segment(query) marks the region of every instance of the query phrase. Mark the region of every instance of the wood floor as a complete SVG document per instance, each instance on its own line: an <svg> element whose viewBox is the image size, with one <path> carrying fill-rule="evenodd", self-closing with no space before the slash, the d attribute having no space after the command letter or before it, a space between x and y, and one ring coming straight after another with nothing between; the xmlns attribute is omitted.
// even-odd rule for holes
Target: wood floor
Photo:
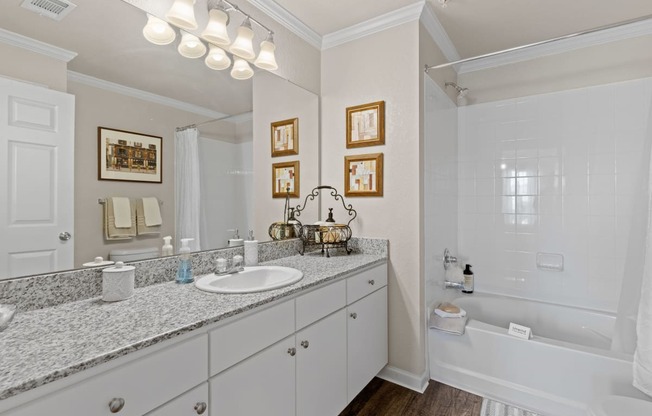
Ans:
<svg viewBox="0 0 652 416"><path fill-rule="evenodd" d="M478 416L481 410L482 398L440 383L431 380L425 392L421 394L375 377L339 416L431 416Z"/></svg>

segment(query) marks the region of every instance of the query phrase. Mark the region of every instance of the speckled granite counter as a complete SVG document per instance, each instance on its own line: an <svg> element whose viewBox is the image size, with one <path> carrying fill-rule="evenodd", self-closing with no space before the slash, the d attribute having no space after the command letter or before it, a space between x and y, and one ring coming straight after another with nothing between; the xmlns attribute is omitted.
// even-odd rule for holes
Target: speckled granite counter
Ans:
<svg viewBox="0 0 652 416"><path fill-rule="evenodd" d="M7 398L127 354L282 298L297 294L301 291L342 277L347 274L386 261L386 252L382 254L366 254L338 255L328 258L313 254L281 258L263 264L293 267L303 271L304 278L294 285L271 291L240 295L227 295L203 292L192 285L178 285L173 282L157 284L137 289L132 298L122 302L106 303L97 297L17 314L9 328L0 334L0 400Z"/></svg>

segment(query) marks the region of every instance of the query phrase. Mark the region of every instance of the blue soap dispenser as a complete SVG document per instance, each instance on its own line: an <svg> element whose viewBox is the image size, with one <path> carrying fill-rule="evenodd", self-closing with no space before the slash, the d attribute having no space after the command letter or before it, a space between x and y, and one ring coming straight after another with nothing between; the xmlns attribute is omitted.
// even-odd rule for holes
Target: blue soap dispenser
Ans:
<svg viewBox="0 0 652 416"><path fill-rule="evenodd" d="M176 278L176 283L183 284L195 282L192 275L192 268L191 264L189 242L195 240L191 238L182 238L181 241L182 246L179 251L180 255L180 261Z"/></svg>

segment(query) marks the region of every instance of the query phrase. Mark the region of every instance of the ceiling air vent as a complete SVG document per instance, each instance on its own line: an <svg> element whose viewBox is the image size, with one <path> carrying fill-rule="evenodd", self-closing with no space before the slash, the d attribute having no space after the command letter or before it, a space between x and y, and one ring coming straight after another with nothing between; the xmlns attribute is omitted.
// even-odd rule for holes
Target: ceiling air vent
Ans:
<svg viewBox="0 0 652 416"><path fill-rule="evenodd" d="M21 6L40 15L48 17L55 20L60 21L76 7L76 5L66 0L24 0Z"/></svg>

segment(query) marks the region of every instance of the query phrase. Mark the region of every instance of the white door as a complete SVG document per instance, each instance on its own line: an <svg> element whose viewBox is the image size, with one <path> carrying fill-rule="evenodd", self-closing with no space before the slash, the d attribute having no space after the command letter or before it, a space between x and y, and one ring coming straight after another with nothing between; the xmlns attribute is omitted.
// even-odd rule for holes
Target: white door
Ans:
<svg viewBox="0 0 652 416"><path fill-rule="evenodd" d="M0 77L0 279L72 268L74 251L73 237L74 213L74 96L57 91Z"/></svg>

